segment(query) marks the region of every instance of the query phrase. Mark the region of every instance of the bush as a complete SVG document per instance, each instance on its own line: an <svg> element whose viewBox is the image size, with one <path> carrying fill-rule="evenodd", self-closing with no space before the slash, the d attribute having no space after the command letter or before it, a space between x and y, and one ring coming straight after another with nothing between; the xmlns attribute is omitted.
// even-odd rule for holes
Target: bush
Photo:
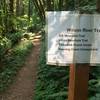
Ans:
<svg viewBox="0 0 100 100"><path fill-rule="evenodd" d="M52 66L46 65L46 58L45 53L46 51L45 42L44 39L41 47L41 53L39 62L38 71L38 78L36 83L35 96L33 99L34 100L65 100L67 97L67 93L68 89L66 85L68 85L69 70L68 67L64 67Z"/></svg>
<svg viewBox="0 0 100 100"><path fill-rule="evenodd" d="M39 66L38 69L38 76L36 84L35 94L35 98L32 99L35 100L66 100L68 95L67 96L68 92L68 88L69 72L69 67L65 66L67 67L62 67L54 66L46 65L46 58L45 54L46 50L45 43L44 39L42 44L41 51ZM89 82L89 95L88 99L91 100L99 100L100 98L100 66L94 66L96 67L91 67L90 77Z"/></svg>
<svg viewBox="0 0 100 100"><path fill-rule="evenodd" d="M36 25L31 26L30 25L27 29L28 32L36 33L40 31L38 30L41 30L41 25L34 24Z"/></svg>
<svg viewBox="0 0 100 100"><path fill-rule="evenodd" d="M20 42L18 41L20 41L22 37L22 33L18 32L14 33L10 33L7 35L8 39L10 39L12 43L12 46L18 43Z"/></svg>
<svg viewBox="0 0 100 100"><path fill-rule="evenodd" d="M3 60L3 65L4 65L2 69L0 69L0 92L3 92L6 88L7 90L7 88L11 83L12 82L13 82L14 77L17 73L18 71L23 65L25 61L26 57L29 53L31 50L33 46L31 42L29 41L24 41L18 45L14 47L9 55L5 55L4 59Z"/></svg>
<svg viewBox="0 0 100 100"><path fill-rule="evenodd" d="M0 62L1 60L5 54L11 47L11 41L5 37L0 36Z"/></svg>

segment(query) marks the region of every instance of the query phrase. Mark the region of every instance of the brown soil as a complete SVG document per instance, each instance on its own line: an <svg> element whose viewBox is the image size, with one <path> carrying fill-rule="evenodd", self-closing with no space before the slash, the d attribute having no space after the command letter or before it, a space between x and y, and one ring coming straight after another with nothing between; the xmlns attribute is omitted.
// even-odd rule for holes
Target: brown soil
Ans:
<svg viewBox="0 0 100 100"><path fill-rule="evenodd" d="M34 42L34 46L32 50L32 51L27 59L26 58L25 66L22 67L22 68L17 75L15 80L14 82L9 88L6 92L1 95L0 96L0 100L33 100L34 94L35 84L36 80L37 68L39 59L40 45L40 40L39 38L41 37L37 36L36 37L35 39L34 37L33 44Z"/></svg>

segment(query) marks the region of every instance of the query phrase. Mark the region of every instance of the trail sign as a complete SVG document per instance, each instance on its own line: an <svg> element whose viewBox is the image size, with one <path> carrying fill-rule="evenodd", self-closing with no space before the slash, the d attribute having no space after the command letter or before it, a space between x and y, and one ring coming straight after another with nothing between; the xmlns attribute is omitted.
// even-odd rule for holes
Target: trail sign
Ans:
<svg viewBox="0 0 100 100"><path fill-rule="evenodd" d="M99 45L100 41L100 15L92 14L76 14L70 11L65 11L57 12L53 11L55 12L47 12L47 30L48 36L47 45L47 64L56 65L65 65L73 63L84 63L99 64L100 62L100 49Z"/></svg>

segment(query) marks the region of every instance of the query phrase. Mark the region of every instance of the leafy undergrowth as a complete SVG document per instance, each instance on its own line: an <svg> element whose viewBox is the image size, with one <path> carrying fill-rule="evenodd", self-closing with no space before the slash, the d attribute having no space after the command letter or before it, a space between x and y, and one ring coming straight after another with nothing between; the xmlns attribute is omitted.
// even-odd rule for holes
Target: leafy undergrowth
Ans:
<svg viewBox="0 0 100 100"><path fill-rule="evenodd" d="M67 98L68 84L69 71L68 67L64 67L52 66L46 65L46 61L45 50L46 46L45 48L45 42L43 41L41 48L41 52L39 65L38 70L38 78L36 83L35 96L33 100L65 100Z"/></svg>
<svg viewBox="0 0 100 100"><path fill-rule="evenodd" d="M41 52L39 65L38 70L38 76L36 84L35 94L35 98L34 96L33 100L66 100L67 97L68 99L68 89L69 73L69 67L62 67L54 66L46 65L46 58L45 54L46 50L45 47L46 49L45 43L47 43L43 40L41 48ZM91 68L89 83L89 100L100 100L100 67L95 67L97 66Z"/></svg>
<svg viewBox="0 0 100 100"><path fill-rule="evenodd" d="M94 66L92 67L91 68L90 76L89 83L89 100L100 100L100 66Z"/></svg>
<svg viewBox="0 0 100 100"><path fill-rule="evenodd" d="M25 41L23 41L17 45L13 48L12 49L7 55L5 55L2 62L3 62L3 67L0 68L0 92L3 92L6 88L7 90L7 88L10 84L11 83L12 83L14 79L14 75L15 77L18 71L23 65L25 61L26 57L32 49L33 46L31 42L27 40Z"/></svg>

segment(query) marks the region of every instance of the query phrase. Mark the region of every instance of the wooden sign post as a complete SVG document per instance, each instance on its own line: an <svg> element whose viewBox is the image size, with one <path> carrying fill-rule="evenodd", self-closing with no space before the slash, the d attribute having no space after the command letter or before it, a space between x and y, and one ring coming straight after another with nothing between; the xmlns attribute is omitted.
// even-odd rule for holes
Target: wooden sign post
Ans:
<svg viewBox="0 0 100 100"><path fill-rule="evenodd" d="M89 64L71 64L70 67L70 74L69 87L69 91L68 100L88 100L88 86L89 72ZM100 0L97 0L97 11L100 12Z"/></svg>
<svg viewBox="0 0 100 100"><path fill-rule="evenodd" d="M46 51L47 57L47 64L54 65L65 66L70 64L70 70L69 89L68 100L88 100L88 86L89 74L89 70L90 64L100 63L100 47L98 43L100 43L100 38L99 40L100 34L100 15L92 14L93 15L87 14L82 14L76 13L72 11L62 11L58 12L54 11L55 12L50 11L46 13L47 23L47 31L48 35L47 40L47 53ZM97 3L97 11L99 12L100 7L98 7L100 3L100 0L98 0Z"/></svg>
<svg viewBox="0 0 100 100"><path fill-rule="evenodd" d="M88 92L88 86L89 72L89 64L71 64L70 67L70 74L69 87L69 91L68 100L87 100Z"/></svg>

